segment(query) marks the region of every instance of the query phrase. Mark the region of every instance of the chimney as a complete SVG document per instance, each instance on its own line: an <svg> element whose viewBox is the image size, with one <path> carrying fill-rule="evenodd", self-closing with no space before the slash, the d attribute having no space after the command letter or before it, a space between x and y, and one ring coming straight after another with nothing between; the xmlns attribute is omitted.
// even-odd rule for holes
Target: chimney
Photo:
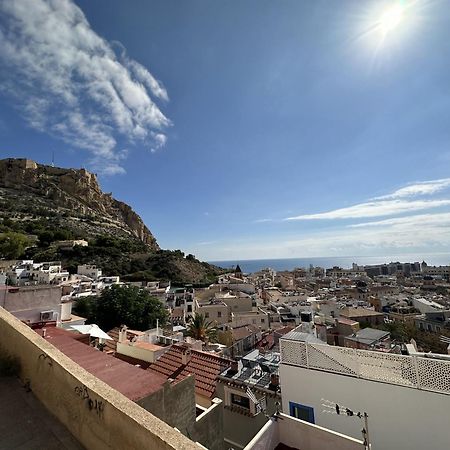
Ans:
<svg viewBox="0 0 450 450"><path fill-rule="evenodd" d="M238 361L233 360L231 363L230 367L227 372L228 375L231 376L232 376L238 373L239 370L238 365Z"/></svg>
<svg viewBox="0 0 450 450"><path fill-rule="evenodd" d="M271 374L270 377L270 382L269 389L273 391L277 391L279 386L279 375L277 374Z"/></svg>
<svg viewBox="0 0 450 450"><path fill-rule="evenodd" d="M122 325L119 331L119 335L118 340L119 343L122 343L127 341L127 327L126 325Z"/></svg>
<svg viewBox="0 0 450 450"><path fill-rule="evenodd" d="M42 328L42 337L45 338L46 338L46 328Z"/></svg>
<svg viewBox="0 0 450 450"><path fill-rule="evenodd" d="M187 365L189 362L191 358L191 349L189 348L184 347L182 350L182 363L183 365Z"/></svg>

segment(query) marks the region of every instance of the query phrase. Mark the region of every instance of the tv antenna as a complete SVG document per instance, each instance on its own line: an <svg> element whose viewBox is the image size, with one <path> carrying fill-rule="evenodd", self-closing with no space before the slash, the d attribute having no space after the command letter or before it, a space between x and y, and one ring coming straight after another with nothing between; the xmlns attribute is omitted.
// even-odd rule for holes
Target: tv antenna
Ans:
<svg viewBox="0 0 450 450"><path fill-rule="evenodd" d="M350 417L355 417L364 421L364 425L361 431L363 438L363 445L366 450L370 450L371 446L369 437L368 414L365 412L356 412L347 407L340 405L336 403L322 398L322 405L325 409L321 412L326 413L340 415Z"/></svg>

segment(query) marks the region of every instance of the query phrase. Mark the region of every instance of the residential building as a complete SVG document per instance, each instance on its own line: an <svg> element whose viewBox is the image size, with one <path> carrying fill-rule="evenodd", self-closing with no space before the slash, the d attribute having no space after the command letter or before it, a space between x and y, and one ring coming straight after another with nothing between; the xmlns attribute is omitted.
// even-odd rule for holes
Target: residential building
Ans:
<svg viewBox="0 0 450 450"><path fill-rule="evenodd" d="M196 299L196 305L195 309L197 313L202 314L206 320L212 322L216 326L224 325L230 322L232 318L230 308L228 305L221 301L212 300L207 303L199 303Z"/></svg>
<svg viewBox="0 0 450 450"><path fill-rule="evenodd" d="M231 326L236 327L247 325L254 325L258 327L263 331L267 331L270 327L269 322L269 315L260 308L255 308L251 311L239 312L231 312Z"/></svg>
<svg viewBox="0 0 450 450"><path fill-rule="evenodd" d="M422 315L416 315L414 322L416 327L421 330L431 332L437 333L441 333L446 330L446 331L450 331L450 310L443 310L439 311L427 312Z"/></svg>
<svg viewBox="0 0 450 450"><path fill-rule="evenodd" d="M348 307L340 311L340 316L352 320L357 321L361 325L370 325L368 326L379 325L384 323L384 314L376 311L361 307Z"/></svg>
<svg viewBox="0 0 450 450"><path fill-rule="evenodd" d="M227 354L232 357L242 356L243 355L256 347L257 343L262 340L262 332L260 328L254 325L245 325L240 327L233 327L223 330L218 330L218 342L226 346L227 348Z"/></svg>
<svg viewBox="0 0 450 450"><path fill-rule="evenodd" d="M83 265L78 265L77 268L77 274L86 276L93 280L98 280L101 276L102 278L102 269L97 267L96 265L90 264L85 264Z"/></svg>
<svg viewBox="0 0 450 450"><path fill-rule="evenodd" d="M345 347L361 349L368 350L391 351L391 342L390 333L385 331L371 328L368 327L358 331L353 335L351 335L344 337L344 345Z"/></svg>
<svg viewBox="0 0 450 450"><path fill-rule="evenodd" d="M280 357L278 353L267 352L263 354L255 350L234 363L229 368L221 373L219 378L217 395L222 399L224 406L224 436L226 448L243 449L267 421L267 417L275 413L281 402L281 398L278 371Z"/></svg>
<svg viewBox="0 0 450 450"><path fill-rule="evenodd" d="M63 303L62 290L60 286L54 286L44 285L42 286L5 286L0 289L0 305L19 319L29 324L52 322L59 322L63 320L70 320L72 301Z"/></svg>
<svg viewBox="0 0 450 450"><path fill-rule="evenodd" d="M334 405L343 405L355 412L367 413L370 433L370 441L374 449L416 450L423 449L438 450L449 447L448 429L450 424L447 412L450 392L449 376L450 370L450 360L443 355L428 354L409 356L301 342L286 335L280 339L281 362L280 367L280 382L282 386L282 400L283 412L329 429L360 439L364 422L354 415L350 417L345 414L337 415ZM333 406L329 415L323 412L329 405Z"/></svg>
<svg viewBox="0 0 450 450"><path fill-rule="evenodd" d="M197 440L209 448L220 450L222 441L222 413L219 401L212 401L209 406L211 415L207 423L196 421L197 414L194 391L194 378L189 376L173 381L158 373L140 368L100 351L84 343L85 336L58 328L46 326L45 339L86 370L171 426L176 427L180 432Z"/></svg>
<svg viewBox="0 0 450 450"><path fill-rule="evenodd" d="M218 375L231 365L231 361L209 352L205 352L191 349L185 344L172 345L170 349L160 356L156 362L150 365L148 371L161 375L166 379L172 379L177 382L182 380L191 375L195 378L195 394L196 404L204 408L210 407L213 399L217 396L216 392Z"/></svg>
<svg viewBox="0 0 450 450"><path fill-rule="evenodd" d="M336 278L349 277L354 278L359 277L363 277L367 276L366 272L365 271L358 268L346 269L339 267L336 266L334 267L326 270L326 275L327 277Z"/></svg>

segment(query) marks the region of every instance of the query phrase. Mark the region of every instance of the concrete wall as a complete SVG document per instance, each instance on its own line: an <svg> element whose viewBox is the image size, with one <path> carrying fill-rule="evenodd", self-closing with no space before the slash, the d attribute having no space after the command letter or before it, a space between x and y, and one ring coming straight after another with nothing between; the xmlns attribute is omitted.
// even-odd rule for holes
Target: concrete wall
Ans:
<svg viewBox="0 0 450 450"><path fill-rule="evenodd" d="M280 364L280 382L282 386L283 412L289 415L289 401L314 408L315 423L319 425L362 440L361 429L363 424L359 419L340 415L323 413L323 399L343 405L356 411L367 412L369 416L369 431L373 450L393 449L398 450L438 450L449 448L450 436L450 417L448 413L450 402L449 395L350 377L332 373Z"/></svg>
<svg viewBox="0 0 450 450"><path fill-rule="evenodd" d="M254 325L261 328L262 331L265 331L269 329L269 316L266 314L259 311L258 312L240 313L233 313L231 322L233 327L238 327L246 325Z"/></svg>
<svg viewBox="0 0 450 450"><path fill-rule="evenodd" d="M225 449L232 447L237 450L245 447L264 425L268 419L261 413L256 416L251 416L230 408L227 404L225 388L229 389L220 381L217 387L217 396L222 399L224 404L223 419L223 433L225 441ZM281 403L281 399L271 396L267 396L267 414L271 415L276 412L275 402L278 401ZM245 396L245 386L240 391L240 395ZM261 392L257 394L258 399L262 396ZM232 388L234 392L237 388Z"/></svg>
<svg viewBox="0 0 450 450"><path fill-rule="evenodd" d="M310 423L302 421L281 413L277 420L271 419L266 424L250 443L245 448L245 450L259 450L274 449L280 442L292 448L298 448L302 450L321 450L325 449L342 450L364 450L363 442Z"/></svg>
<svg viewBox="0 0 450 450"><path fill-rule="evenodd" d="M28 287L10 288L0 291L0 306L12 313L21 320L29 320L31 323L40 321L40 312L51 310L57 311L60 316L62 288L57 286L48 286L40 287Z"/></svg>
<svg viewBox="0 0 450 450"><path fill-rule="evenodd" d="M217 398L212 400L212 404L204 413L197 417L195 427L195 431L192 437L193 440L200 443L210 450L221 450L223 447L223 404L221 400Z"/></svg>
<svg viewBox="0 0 450 450"><path fill-rule="evenodd" d="M194 392L195 386L195 381L193 376L189 376L183 380L173 384L166 382L162 388L148 397L140 400L137 403L150 412L171 426L175 427L187 436L192 436L193 431L196 418L195 396Z"/></svg>
<svg viewBox="0 0 450 450"><path fill-rule="evenodd" d="M225 297L220 299L222 301L228 306L230 307L232 313L233 312L240 312L251 311L252 309L252 298L250 297L243 297L229 298Z"/></svg>
<svg viewBox="0 0 450 450"><path fill-rule="evenodd" d="M343 450L364 450L364 446L361 440L354 439L313 424L282 414L277 424L279 429L279 437L281 442L288 446L299 448L303 450L320 450L324 449Z"/></svg>
<svg viewBox="0 0 450 450"><path fill-rule="evenodd" d="M152 363L156 361L161 355L165 353L168 349L167 347L162 348L159 350L152 350L133 345L133 344L128 341L122 343L118 342L117 345L116 351L121 354L145 361Z"/></svg>
<svg viewBox="0 0 450 450"><path fill-rule="evenodd" d="M30 388L42 404L63 423L76 438L88 449L102 450L111 449L135 449L173 450L180 449L199 450L196 444L142 408L83 369L28 327L2 308L0 308L0 351L8 353L19 358L21 365L20 377L24 382L29 383Z"/></svg>
<svg viewBox="0 0 450 450"><path fill-rule="evenodd" d="M266 450L275 449L280 442L279 433L278 423L272 420L269 420L252 440L248 444L245 448L245 450Z"/></svg>

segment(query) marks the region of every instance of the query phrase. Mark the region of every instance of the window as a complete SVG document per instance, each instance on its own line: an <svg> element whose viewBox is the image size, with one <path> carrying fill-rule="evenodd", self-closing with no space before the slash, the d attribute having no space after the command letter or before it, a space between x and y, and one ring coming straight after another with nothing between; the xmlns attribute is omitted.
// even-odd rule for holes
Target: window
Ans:
<svg viewBox="0 0 450 450"><path fill-rule="evenodd" d="M265 319L263 317L261 320L261 323L265 323Z"/></svg>
<svg viewBox="0 0 450 450"><path fill-rule="evenodd" d="M237 394L231 393L231 404L239 406L245 408L250 409L250 400L248 397L239 395Z"/></svg>
<svg viewBox="0 0 450 450"><path fill-rule="evenodd" d="M289 402L290 415L298 419L309 422L314 424L315 423L314 414L314 410L312 407L295 403L293 402Z"/></svg>
<svg viewBox="0 0 450 450"><path fill-rule="evenodd" d="M209 312L205 312L205 318L209 318Z"/></svg>

